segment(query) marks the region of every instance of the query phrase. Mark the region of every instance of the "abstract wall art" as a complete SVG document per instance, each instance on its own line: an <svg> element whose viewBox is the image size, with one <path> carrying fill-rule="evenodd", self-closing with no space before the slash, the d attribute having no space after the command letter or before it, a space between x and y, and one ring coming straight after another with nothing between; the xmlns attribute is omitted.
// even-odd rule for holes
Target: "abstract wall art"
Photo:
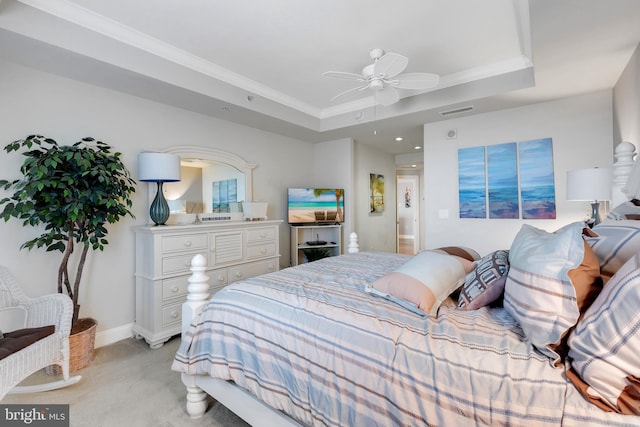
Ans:
<svg viewBox="0 0 640 427"><path fill-rule="evenodd" d="M552 138L542 138L533 140L465 148L459 148L458 153L459 208L460 218L523 219L556 219L555 191Z"/></svg>
<svg viewBox="0 0 640 427"><path fill-rule="evenodd" d="M555 189L554 178L552 141L550 137L549 138L519 142L519 162L520 188L522 204L522 219L556 219Z"/></svg>

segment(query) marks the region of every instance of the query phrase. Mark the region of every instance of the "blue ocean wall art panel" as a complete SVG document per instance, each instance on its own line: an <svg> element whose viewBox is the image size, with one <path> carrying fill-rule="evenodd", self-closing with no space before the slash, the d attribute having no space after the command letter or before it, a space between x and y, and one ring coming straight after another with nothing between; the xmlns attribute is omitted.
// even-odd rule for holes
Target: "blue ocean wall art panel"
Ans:
<svg viewBox="0 0 640 427"><path fill-rule="evenodd" d="M517 157L517 143L508 143L492 145L487 147L487 173L488 195L488 204L489 218L506 218L515 219L519 218L519 203L518 180Z"/></svg>
<svg viewBox="0 0 640 427"><path fill-rule="evenodd" d="M458 160L459 202L459 214L460 218L486 218L486 195L485 172L485 150L482 146L480 147L462 148L458 150Z"/></svg>
<svg viewBox="0 0 640 427"><path fill-rule="evenodd" d="M556 211L552 140L552 138L544 138L535 140L519 142L519 165L520 187L522 206L522 219L556 219Z"/></svg>

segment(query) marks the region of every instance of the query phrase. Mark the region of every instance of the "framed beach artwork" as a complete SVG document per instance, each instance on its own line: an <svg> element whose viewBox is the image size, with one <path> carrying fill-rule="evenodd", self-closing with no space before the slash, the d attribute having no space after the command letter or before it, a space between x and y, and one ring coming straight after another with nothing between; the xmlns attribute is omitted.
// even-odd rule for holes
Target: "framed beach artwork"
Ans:
<svg viewBox="0 0 640 427"><path fill-rule="evenodd" d="M459 212L460 218L486 218L486 196L485 173L485 147L481 146L480 147L462 148L458 150Z"/></svg>
<svg viewBox="0 0 640 427"><path fill-rule="evenodd" d="M487 174L488 196L488 208L489 218L511 219L515 219L519 218L519 201L518 182L517 157L517 146L515 142L492 145L487 147Z"/></svg>
<svg viewBox="0 0 640 427"><path fill-rule="evenodd" d="M378 174L370 173L370 200L369 213L382 213L384 210L384 175Z"/></svg>
<svg viewBox="0 0 640 427"><path fill-rule="evenodd" d="M522 206L522 219L556 219L556 211L552 140L552 138L545 138L530 141L523 141L518 144L519 152L519 165L520 187Z"/></svg>

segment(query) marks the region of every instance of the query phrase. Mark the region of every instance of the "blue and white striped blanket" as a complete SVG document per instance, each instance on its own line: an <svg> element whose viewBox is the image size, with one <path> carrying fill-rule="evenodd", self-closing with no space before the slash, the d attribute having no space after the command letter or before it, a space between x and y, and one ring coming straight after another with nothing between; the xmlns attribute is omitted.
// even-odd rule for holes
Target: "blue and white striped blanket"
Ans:
<svg viewBox="0 0 640 427"><path fill-rule="evenodd" d="M364 286L407 261L408 256L386 253L358 253L329 258L234 283L215 294L185 335L172 366L172 370L195 375L209 375L234 382L274 408L281 410L302 424L336 426L539 426L638 425L638 418L603 412L583 399L564 375L564 368L552 368L548 358L534 350L513 318L503 308L484 308L473 311L459 311L450 300L440 308L437 317L421 317L393 303L364 292Z"/></svg>

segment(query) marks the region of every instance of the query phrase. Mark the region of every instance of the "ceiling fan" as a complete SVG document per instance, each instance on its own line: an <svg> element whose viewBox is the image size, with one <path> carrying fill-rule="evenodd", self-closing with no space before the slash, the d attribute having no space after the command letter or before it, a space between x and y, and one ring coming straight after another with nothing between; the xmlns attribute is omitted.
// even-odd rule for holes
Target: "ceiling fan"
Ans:
<svg viewBox="0 0 640 427"><path fill-rule="evenodd" d="M406 67L408 63L407 57L394 53L386 53L381 49L372 49L369 54L374 63L364 66L361 74L336 71L328 71L322 74L325 76L356 81L363 84L338 94L331 99L331 101L370 89L374 92L376 103L386 106L396 103L400 98L397 89L406 89L415 90L428 89L434 87L438 84L439 78L438 74L424 73L410 73L400 74Z"/></svg>

